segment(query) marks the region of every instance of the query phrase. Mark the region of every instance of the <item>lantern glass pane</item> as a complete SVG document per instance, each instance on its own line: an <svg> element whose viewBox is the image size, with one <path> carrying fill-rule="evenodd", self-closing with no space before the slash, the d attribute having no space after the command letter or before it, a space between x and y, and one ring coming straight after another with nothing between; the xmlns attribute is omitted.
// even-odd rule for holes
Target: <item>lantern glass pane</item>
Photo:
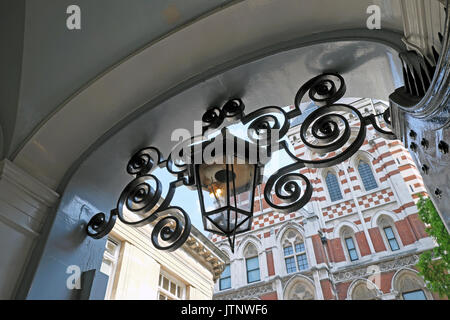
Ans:
<svg viewBox="0 0 450 320"><path fill-rule="evenodd" d="M231 211L230 218L230 232L232 232L236 227L236 233L242 232L247 230L249 225L248 220L248 215L243 214L235 211Z"/></svg>
<svg viewBox="0 0 450 320"><path fill-rule="evenodd" d="M239 233L244 232L250 230L251 226L251 222L252 220L250 217L242 215L240 215L242 218L238 224L239 225L236 231L236 233ZM241 224L240 224L241 222L243 223ZM241 221L245 221L243 222Z"/></svg>
<svg viewBox="0 0 450 320"><path fill-rule="evenodd" d="M210 212L220 208L225 208L228 204L228 197L229 189L226 178L227 166L224 164L202 164L198 166L198 177L200 181L201 190L203 198L203 204L205 212Z"/></svg>
<svg viewBox="0 0 450 320"><path fill-rule="evenodd" d="M206 229L210 230L215 232L226 233L228 227L227 220L227 210L224 210L214 214L208 215L208 218L203 218L205 219L205 223Z"/></svg>
<svg viewBox="0 0 450 320"><path fill-rule="evenodd" d="M216 213L208 215L205 219L206 227L209 230L226 234L229 233L233 233L236 226L237 226L236 233L243 232L249 229L251 220L249 219L248 215L242 214L233 210L229 211L226 210Z"/></svg>
<svg viewBox="0 0 450 320"><path fill-rule="evenodd" d="M227 164L206 164L196 165L198 186L199 190L203 217L205 228L213 232L229 234L235 232L244 232L250 228L251 221L250 217L253 210L253 201L255 177L257 166L244 163L242 159L235 158L233 163Z"/></svg>
<svg viewBox="0 0 450 320"><path fill-rule="evenodd" d="M234 185L232 185L232 190L236 190L232 193L231 201L230 205L246 212L253 212L253 198L255 185L254 184L256 169L256 165L242 164L235 164L237 165L230 166L236 177Z"/></svg>

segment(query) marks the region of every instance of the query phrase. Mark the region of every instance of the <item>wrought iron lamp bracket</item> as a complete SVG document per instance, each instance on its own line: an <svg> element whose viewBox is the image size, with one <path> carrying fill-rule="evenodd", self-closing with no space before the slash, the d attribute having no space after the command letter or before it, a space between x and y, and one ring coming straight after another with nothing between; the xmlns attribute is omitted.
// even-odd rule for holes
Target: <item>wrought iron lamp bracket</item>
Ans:
<svg viewBox="0 0 450 320"><path fill-rule="evenodd" d="M331 166L345 161L358 151L365 139L367 126L372 125L381 136L394 140L394 134L381 128L376 121L376 115L364 116L354 107L336 102L344 96L346 89L345 81L341 75L333 73L327 73L315 77L302 85L295 96L293 109L287 111L277 106L263 107L248 114L244 114L245 106L242 100L238 98L231 99L221 108L214 107L206 111L202 118L203 123L202 136L183 141L175 147L166 161L156 147L143 148L134 154L127 165L127 172L135 178L125 187L118 200L116 208L112 210L108 221L102 212L92 218L87 227L88 236L98 239L111 232L117 218L127 225L138 227L151 223L160 218L153 228L151 240L154 246L159 249L172 251L178 248L187 240L191 227L189 216L182 208L170 205L176 190L180 186L186 186L193 189L196 183L192 165L182 161L183 147L194 145L195 141L203 143L209 140L205 137L214 132L223 131L232 124L240 122L247 128L245 141L255 144L260 148L266 148L267 159L258 159L260 169L264 166L274 151L284 150L293 162L282 167L268 178L264 191L264 199L274 210L284 213L299 210L311 200L313 189L308 177L299 171L304 168L321 168ZM329 156L315 159L301 159L291 152L284 138L291 128L290 120L302 115L301 102L306 94L319 107L307 116L300 127L300 138L307 148L319 154L327 154ZM161 182L152 172L157 168L165 169L177 178L169 184L168 191L163 199ZM356 135L352 134L351 126L344 114L351 113L358 120L359 126ZM130 212L142 218L131 221L127 219ZM383 114L384 121L389 125L389 110ZM166 244L162 246L160 239ZM274 196L280 201L275 201Z"/></svg>
<svg viewBox="0 0 450 320"><path fill-rule="evenodd" d="M98 213L90 220L86 228L87 234L96 239L100 239L109 233L114 226L117 216L122 223L135 227L141 227L160 219L153 227L151 238L153 244L157 249L171 251L176 250L186 241L190 233L191 225L189 215L182 208L170 205L177 188L181 186L192 186L193 182L187 172L187 167L176 170L175 165L170 158L165 160L158 149L154 147L148 147L140 150L133 155L127 165L127 172L134 177L121 193L115 209L111 210L110 218L107 222L104 213ZM161 181L151 173L157 168L165 169L177 177L170 184L166 194L163 198ZM130 213L141 218L138 220L127 220ZM160 243L160 239L164 240L164 245Z"/></svg>

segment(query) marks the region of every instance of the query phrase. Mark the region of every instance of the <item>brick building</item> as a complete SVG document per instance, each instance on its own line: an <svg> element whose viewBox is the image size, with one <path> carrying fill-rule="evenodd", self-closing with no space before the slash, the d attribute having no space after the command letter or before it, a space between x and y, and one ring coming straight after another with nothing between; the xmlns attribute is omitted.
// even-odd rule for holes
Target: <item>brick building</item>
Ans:
<svg viewBox="0 0 450 320"><path fill-rule="evenodd" d="M438 297L425 288L423 279L418 275L415 267L420 253L433 247L433 241L425 232L425 227L418 217L416 205L418 198L417 194L425 192L422 178L411 157L399 140L389 141L381 138L370 125L364 144L356 154L346 161L333 167L318 169L303 168L300 172L308 177L314 189L311 201L299 211L286 214L277 213L267 205L262 194L263 186L256 188L252 231L237 236L234 255L224 237L212 236L212 240L229 257L229 262L215 286L215 299L400 299L437 299ZM288 136L296 156L314 158L321 157L307 149L300 138L299 126L304 118L317 107L310 104L303 115L294 121ZM369 99L353 99L350 103L364 115L370 113L379 113L387 107L383 102ZM352 127L358 126L358 119L348 118Z"/></svg>

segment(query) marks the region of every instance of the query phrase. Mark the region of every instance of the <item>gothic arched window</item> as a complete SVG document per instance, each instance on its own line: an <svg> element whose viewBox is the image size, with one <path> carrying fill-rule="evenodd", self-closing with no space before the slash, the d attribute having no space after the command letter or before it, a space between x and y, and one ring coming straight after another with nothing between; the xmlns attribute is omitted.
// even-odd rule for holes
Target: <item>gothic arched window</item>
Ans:
<svg viewBox="0 0 450 320"><path fill-rule="evenodd" d="M426 288L424 281L417 273L409 270L402 270L395 275L394 282L394 288L399 294L401 299L406 300L425 300L432 299L432 295L430 293Z"/></svg>
<svg viewBox="0 0 450 320"><path fill-rule="evenodd" d="M303 240L300 235L300 233L293 229L289 229L291 230L286 231L284 235L282 240L283 252L286 268L286 273L293 273L293 272L305 270L309 268L306 252L305 246Z"/></svg>
<svg viewBox="0 0 450 320"><path fill-rule="evenodd" d="M331 172L328 172L325 179L331 201L336 201L342 199L343 199L338 180L335 174Z"/></svg>
<svg viewBox="0 0 450 320"><path fill-rule="evenodd" d="M392 251L396 251L400 249L400 244L398 240L399 239L396 228L395 229L395 224L392 219L392 218L382 215L378 220L378 225L382 234L384 241L388 246L387 248L388 248Z"/></svg>
<svg viewBox="0 0 450 320"><path fill-rule="evenodd" d="M290 282L286 287L284 295L284 300L315 300L315 286L305 279L297 278Z"/></svg>
<svg viewBox="0 0 450 320"><path fill-rule="evenodd" d="M360 160L358 166L358 171L362 180L365 190L368 191L377 188L378 186L373 174L371 167L368 163L362 160Z"/></svg>
<svg viewBox="0 0 450 320"><path fill-rule="evenodd" d="M352 290L351 299L354 300L374 300L378 298L378 292L375 286L371 281L367 281L359 280Z"/></svg>
<svg viewBox="0 0 450 320"><path fill-rule="evenodd" d="M353 230L348 227L344 227L341 231L341 238L346 249L347 253L347 256L350 261L355 261L359 259L359 256Z"/></svg>
<svg viewBox="0 0 450 320"><path fill-rule="evenodd" d="M246 248L245 247L244 253L246 268L247 278L247 282L250 283L258 281L260 281L260 270L259 265L258 252L255 246L251 243L249 243Z"/></svg>

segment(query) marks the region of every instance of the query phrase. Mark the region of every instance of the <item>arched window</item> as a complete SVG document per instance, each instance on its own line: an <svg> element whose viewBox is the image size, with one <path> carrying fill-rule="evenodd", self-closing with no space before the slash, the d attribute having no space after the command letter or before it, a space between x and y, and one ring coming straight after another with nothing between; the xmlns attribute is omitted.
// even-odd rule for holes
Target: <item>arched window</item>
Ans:
<svg viewBox="0 0 450 320"><path fill-rule="evenodd" d="M396 251L400 249L400 244L398 240L398 237L397 232L395 228L395 225L391 218L387 216L381 216L378 220L378 225L380 229L383 238L388 248L392 251Z"/></svg>
<svg viewBox="0 0 450 320"><path fill-rule="evenodd" d="M374 177L371 167L367 162L360 160L358 166L358 171L362 180L365 190L368 191L377 188L378 186Z"/></svg>
<svg viewBox="0 0 450 320"><path fill-rule="evenodd" d="M286 268L286 273L293 273L293 272L305 270L309 268L306 252L305 246L303 240L300 235L295 229L290 229L286 231L282 239L283 251Z"/></svg>
<svg viewBox="0 0 450 320"><path fill-rule="evenodd" d="M359 280L354 286L352 290L351 297L352 300L374 300L378 298L378 292L375 286L371 281L367 280L368 281Z"/></svg>
<svg viewBox="0 0 450 320"><path fill-rule="evenodd" d="M394 278L394 288L399 294L399 298L405 300L425 300L432 299L432 296L428 290L426 289L424 281L417 273L410 270L402 270L396 274Z"/></svg>
<svg viewBox="0 0 450 320"><path fill-rule="evenodd" d="M391 226L388 226L383 228L386 238L392 251L395 251L400 249L397 241L392 228Z"/></svg>
<svg viewBox="0 0 450 320"><path fill-rule="evenodd" d="M315 300L315 288L311 281L301 278L295 278L289 282L285 288L284 297L285 300Z"/></svg>
<svg viewBox="0 0 450 320"><path fill-rule="evenodd" d="M220 276L219 283L219 289L222 290L230 289L231 287L231 275L230 264L226 264L222 273Z"/></svg>
<svg viewBox="0 0 450 320"><path fill-rule="evenodd" d="M344 226L341 232L341 237L344 247L346 250L348 259L351 261L355 261L359 259L359 257L355 239L353 230L350 228L346 226L345 228Z"/></svg>
<svg viewBox="0 0 450 320"><path fill-rule="evenodd" d="M354 242L354 241L352 237L346 237L345 240L346 245L350 260L353 261L358 260L358 256Z"/></svg>
<svg viewBox="0 0 450 320"><path fill-rule="evenodd" d="M248 244L244 251L245 262L246 264L247 281L248 283L252 283L258 281L260 281L260 272L258 254L256 247L252 244Z"/></svg>
<svg viewBox="0 0 450 320"><path fill-rule="evenodd" d="M328 172L325 179L331 201L336 201L342 199L343 199L341 191L339 185L338 180L335 174L331 172Z"/></svg>
<svg viewBox="0 0 450 320"><path fill-rule="evenodd" d="M417 289L419 290L414 290L410 292L406 292L402 294L403 298L403 300L427 300L424 291L421 289Z"/></svg>

